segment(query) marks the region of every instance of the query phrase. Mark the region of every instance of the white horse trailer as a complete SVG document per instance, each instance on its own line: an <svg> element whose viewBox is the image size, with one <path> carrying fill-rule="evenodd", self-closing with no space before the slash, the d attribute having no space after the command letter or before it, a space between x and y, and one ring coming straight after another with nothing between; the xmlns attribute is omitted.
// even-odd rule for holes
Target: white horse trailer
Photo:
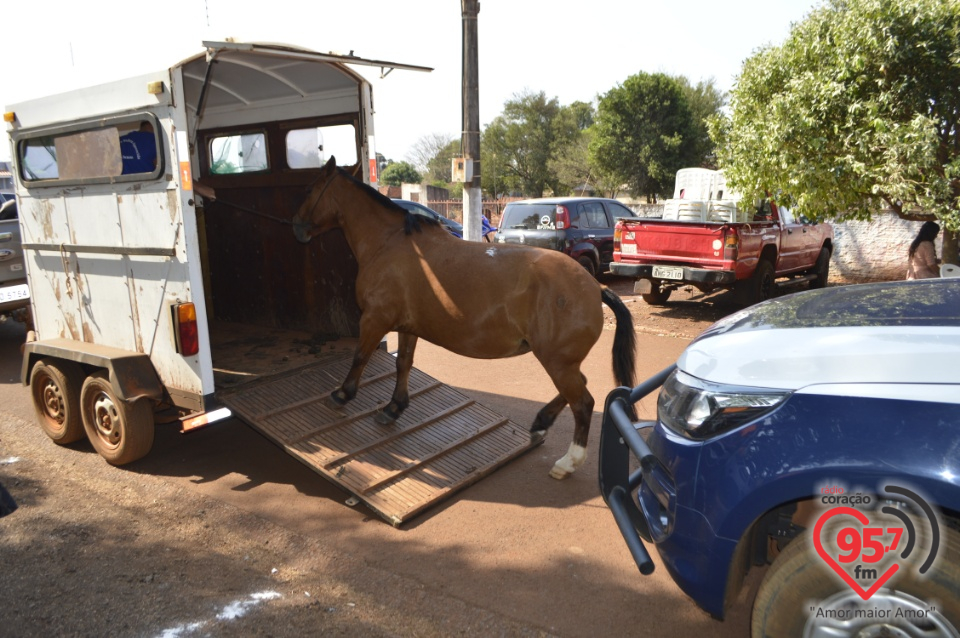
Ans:
<svg viewBox="0 0 960 638"><path fill-rule="evenodd" d="M26 342L21 379L30 389L40 425L52 440L65 445L87 437L100 454L116 466L142 458L152 447L156 414L163 412L185 432L231 414L239 416L315 470L353 492L395 525L457 488L471 483L530 446L524 431L419 372L411 380L412 409L394 432L373 423L372 413L390 397L393 359L384 352L368 368L360 398L344 413L334 413L319 400L340 384L352 357L360 316L354 293L357 264L341 232L335 230L306 245L295 241L290 220L330 155L365 183L376 184L372 91L369 82L347 65L429 71L422 67L314 52L287 46L224 42L205 43L206 51L157 73L9 106L4 115L10 137L35 332ZM478 422L502 441L477 438ZM429 493L410 496L426 485ZM520 434L498 434L507 427Z"/></svg>

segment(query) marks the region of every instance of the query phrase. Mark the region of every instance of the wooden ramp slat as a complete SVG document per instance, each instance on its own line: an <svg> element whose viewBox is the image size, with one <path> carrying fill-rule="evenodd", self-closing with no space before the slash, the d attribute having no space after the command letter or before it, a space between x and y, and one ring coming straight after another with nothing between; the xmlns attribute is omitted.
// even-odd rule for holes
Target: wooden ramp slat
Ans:
<svg viewBox="0 0 960 638"><path fill-rule="evenodd" d="M411 404L395 424L387 426L376 423L373 416L390 401L395 383L396 358L379 349L366 366L357 397L338 411L320 401L340 385L352 362L352 352L332 353L311 366L249 383L221 394L219 399L239 416L312 469L355 495L385 520L397 526L480 479L532 448L528 430L414 368L409 381Z"/></svg>

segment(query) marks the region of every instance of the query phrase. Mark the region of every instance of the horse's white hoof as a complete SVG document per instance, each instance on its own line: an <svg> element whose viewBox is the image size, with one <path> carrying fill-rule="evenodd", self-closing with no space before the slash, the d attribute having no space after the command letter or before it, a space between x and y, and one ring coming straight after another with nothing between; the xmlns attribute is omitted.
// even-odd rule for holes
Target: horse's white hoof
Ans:
<svg viewBox="0 0 960 638"><path fill-rule="evenodd" d="M572 470L568 470L560 465L559 462L555 464L549 473L549 476L555 479L559 480L563 480L572 473Z"/></svg>
<svg viewBox="0 0 960 638"><path fill-rule="evenodd" d="M530 431L530 441L531 445L541 443L539 442L543 441L546 435L546 431L543 430Z"/></svg>

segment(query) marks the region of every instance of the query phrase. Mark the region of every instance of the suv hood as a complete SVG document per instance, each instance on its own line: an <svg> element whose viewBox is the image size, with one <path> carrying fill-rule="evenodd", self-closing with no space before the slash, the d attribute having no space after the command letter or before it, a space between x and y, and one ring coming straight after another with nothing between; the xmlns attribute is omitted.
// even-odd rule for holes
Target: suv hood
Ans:
<svg viewBox="0 0 960 638"><path fill-rule="evenodd" d="M678 367L693 376L716 383L793 390L830 384L904 384L902 395L911 395L908 386L960 384L960 278L846 286L795 294L751 307L721 320L702 333L679 358ZM943 393L957 396L952 402L960 402L960 388L942 387ZM887 388L881 395L898 395Z"/></svg>

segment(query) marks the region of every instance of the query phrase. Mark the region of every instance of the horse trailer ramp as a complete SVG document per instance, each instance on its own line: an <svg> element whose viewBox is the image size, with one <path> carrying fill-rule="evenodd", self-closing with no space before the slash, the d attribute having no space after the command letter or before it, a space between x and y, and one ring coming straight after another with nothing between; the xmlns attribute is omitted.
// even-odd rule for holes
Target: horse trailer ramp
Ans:
<svg viewBox="0 0 960 638"><path fill-rule="evenodd" d="M396 526L477 481L535 446L524 428L413 367L409 381L410 405L393 426L375 423L374 414L389 403L396 380L396 359L382 350L375 351L364 371L357 396L339 411L326 406L322 400L342 384L352 362L352 353L343 351L327 353L314 364L283 374L248 383L217 396L236 414L316 472L355 495L381 517Z"/></svg>

